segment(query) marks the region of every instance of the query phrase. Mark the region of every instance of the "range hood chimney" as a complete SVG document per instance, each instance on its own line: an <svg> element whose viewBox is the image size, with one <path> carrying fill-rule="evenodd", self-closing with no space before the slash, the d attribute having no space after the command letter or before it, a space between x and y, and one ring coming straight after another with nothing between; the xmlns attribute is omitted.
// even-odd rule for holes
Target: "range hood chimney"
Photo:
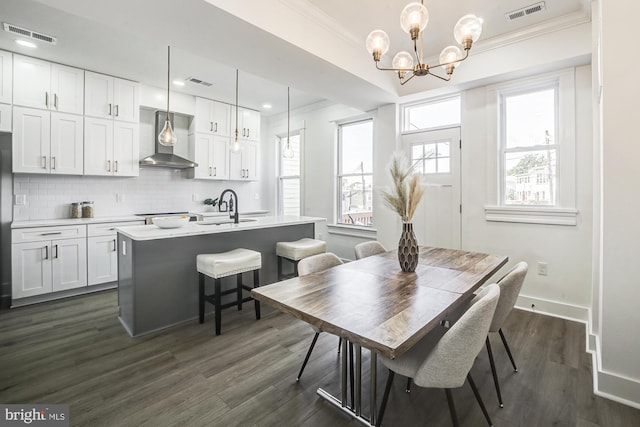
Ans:
<svg viewBox="0 0 640 427"><path fill-rule="evenodd" d="M156 111L155 116L155 131L154 135L155 145L155 153L152 155L140 160L140 166L146 166L161 167L181 169L193 168L199 165L196 163L173 154L173 147L161 145L158 141L157 136L162 129L166 120L167 114L165 111ZM174 114L169 112L169 120L173 123ZM183 141L182 143L187 143Z"/></svg>

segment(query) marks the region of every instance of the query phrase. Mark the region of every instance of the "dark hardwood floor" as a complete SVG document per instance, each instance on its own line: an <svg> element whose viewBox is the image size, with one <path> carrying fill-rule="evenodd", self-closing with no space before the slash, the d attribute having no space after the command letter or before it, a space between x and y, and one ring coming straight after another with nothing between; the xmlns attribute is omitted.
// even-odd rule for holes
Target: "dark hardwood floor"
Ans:
<svg viewBox="0 0 640 427"><path fill-rule="evenodd" d="M337 337L322 333L300 383L294 381L313 333L307 324L263 306L262 320L255 321L251 303L240 313L231 308L223 312L222 336L215 336L212 317L202 326L196 322L136 339L129 338L117 320L117 296L114 290L100 293L0 312L0 403L68 403L71 409L71 425L104 426L352 426L360 425L319 398L315 389L322 387L338 395ZM498 336L491 337L506 407L499 409L485 351L481 351L472 373L496 426L540 426L619 427L640 426L640 411L593 395L592 388L591 357L585 352L585 325L514 309L504 329L519 367L519 373L513 373ZM444 391L414 388L409 395L404 392L405 378L396 376L384 421L384 426L451 426ZM452 391L462 426L486 426L469 386L465 386ZM386 371L379 363L378 386L380 400L386 378ZM368 368L368 354L365 350L364 366ZM366 368L362 378L369 378ZM366 381L363 393L368 396Z"/></svg>

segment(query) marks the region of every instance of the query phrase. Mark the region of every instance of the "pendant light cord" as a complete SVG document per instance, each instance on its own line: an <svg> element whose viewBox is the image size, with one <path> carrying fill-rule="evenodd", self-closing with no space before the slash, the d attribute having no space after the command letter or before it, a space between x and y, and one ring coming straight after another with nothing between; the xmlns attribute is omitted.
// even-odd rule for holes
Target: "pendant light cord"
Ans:
<svg viewBox="0 0 640 427"><path fill-rule="evenodd" d="M235 124L235 141L237 144L238 140L238 69L236 69L236 105Z"/></svg>
<svg viewBox="0 0 640 427"><path fill-rule="evenodd" d="M169 109L170 83L170 46L168 46L168 53L167 82L167 116L166 120L169 121Z"/></svg>
<svg viewBox="0 0 640 427"><path fill-rule="evenodd" d="M287 148L290 149L290 89L288 86L288 108L287 113L288 111L287 118Z"/></svg>

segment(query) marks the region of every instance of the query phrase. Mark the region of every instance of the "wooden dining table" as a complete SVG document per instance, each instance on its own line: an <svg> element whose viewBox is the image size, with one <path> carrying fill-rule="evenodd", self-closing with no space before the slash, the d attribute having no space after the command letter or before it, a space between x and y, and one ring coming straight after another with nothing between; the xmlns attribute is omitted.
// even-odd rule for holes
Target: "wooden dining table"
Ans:
<svg viewBox="0 0 640 427"><path fill-rule="evenodd" d="M421 246L417 268L413 273L401 272L396 251L392 251L351 262L320 272L294 278L252 290L253 297L314 326L325 332L339 336L345 349L351 343L355 351L355 394L349 405L347 394L347 351L342 351L341 372L341 397L337 398L319 387L318 395L366 425L376 425L376 382L377 354L392 359L399 357L444 320L454 310L471 297L472 293L508 262L508 257L467 251ZM362 413L361 348L371 349L370 368L370 415L367 419Z"/></svg>

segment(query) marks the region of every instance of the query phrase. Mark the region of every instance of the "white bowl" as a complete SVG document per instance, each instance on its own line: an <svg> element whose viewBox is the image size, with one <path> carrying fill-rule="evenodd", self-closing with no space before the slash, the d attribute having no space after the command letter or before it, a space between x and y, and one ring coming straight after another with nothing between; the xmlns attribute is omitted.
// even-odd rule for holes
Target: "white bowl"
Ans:
<svg viewBox="0 0 640 427"><path fill-rule="evenodd" d="M191 217L184 215L180 216L160 217L153 217L152 220L153 224L160 228L178 228L183 226L189 222L190 218Z"/></svg>

